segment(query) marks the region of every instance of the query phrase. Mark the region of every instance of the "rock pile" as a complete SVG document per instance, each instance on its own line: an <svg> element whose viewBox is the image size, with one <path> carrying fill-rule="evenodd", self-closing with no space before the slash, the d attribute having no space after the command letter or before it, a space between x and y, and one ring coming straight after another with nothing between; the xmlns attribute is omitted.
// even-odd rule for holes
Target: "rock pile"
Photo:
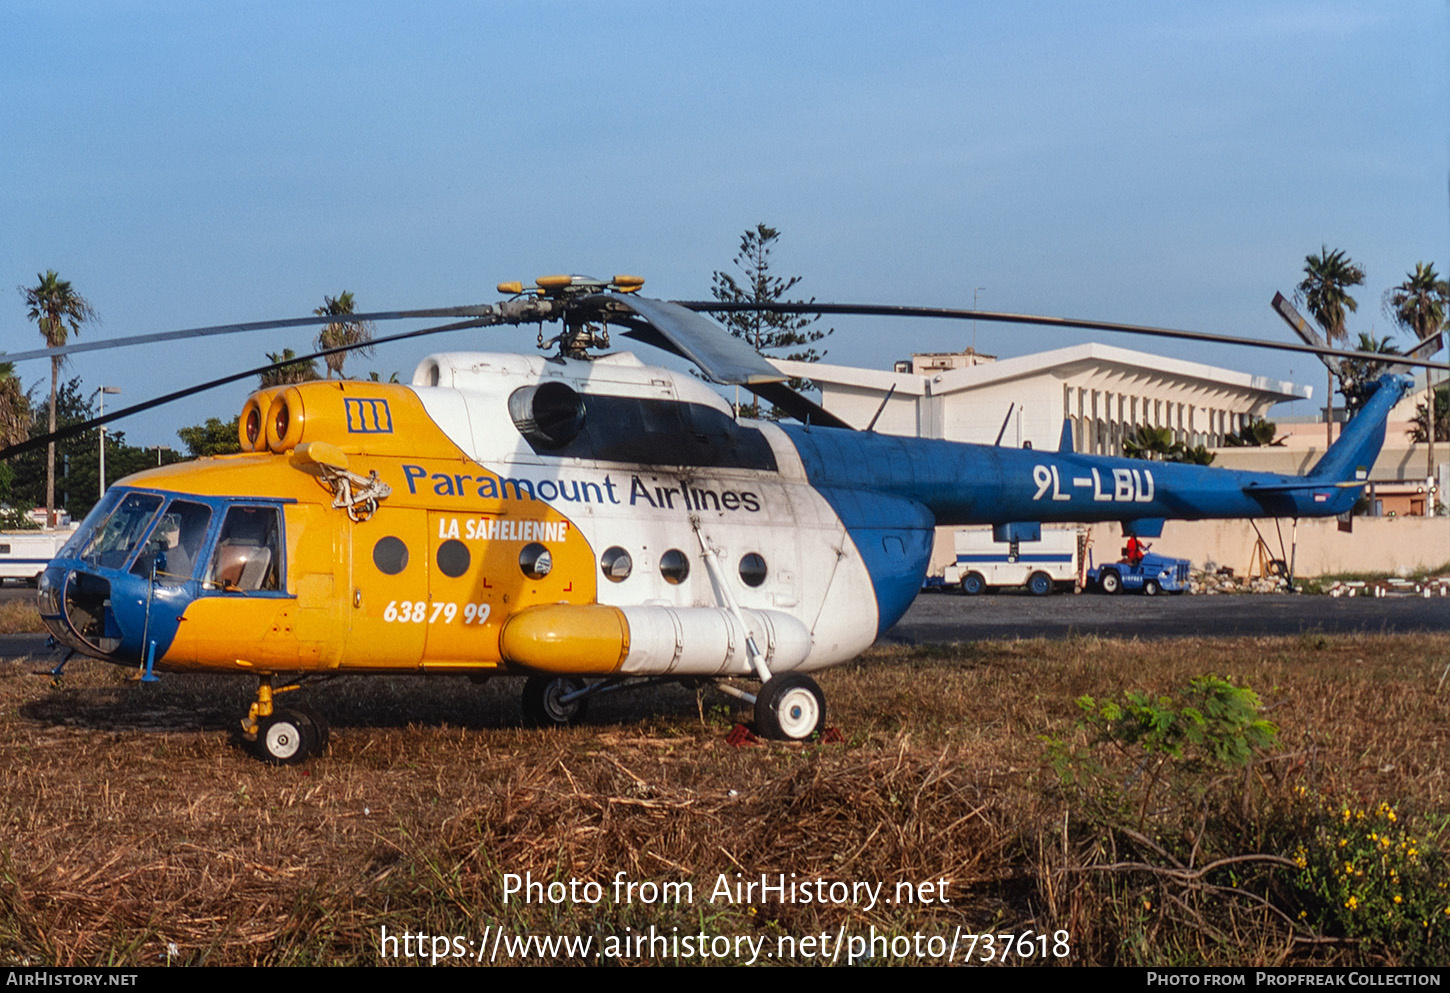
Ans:
<svg viewBox="0 0 1450 993"><path fill-rule="evenodd" d="M1190 591L1195 594L1279 593L1289 591L1287 578L1283 576L1272 576L1257 578L1241 578L1236 576L1233 569L1228 566L1197 571L1190 577Z"/></svg>
<svg viewBox="0 0 1450 993"><path fill-rule="evenodd" d="M1338 581L1330 585L1324 592L1333 597L1373 596L1377 597L1394 596L1419 596L1423 597L1450 596L1450 576L1442 576L1418 581L1398 578L1370 581Z"/></svg>

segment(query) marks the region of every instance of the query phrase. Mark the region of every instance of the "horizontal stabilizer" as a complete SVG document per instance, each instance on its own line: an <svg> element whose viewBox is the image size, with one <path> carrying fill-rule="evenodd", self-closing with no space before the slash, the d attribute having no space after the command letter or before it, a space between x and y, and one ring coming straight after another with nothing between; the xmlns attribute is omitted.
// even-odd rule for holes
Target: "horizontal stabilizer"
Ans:
<svg viewBox="0 0 1450 993"><path fill-rule="evenodd" d="M1359 488L1368 484L1367 478L1355 481L1331 482L1306 480L1301 482L1280 484L1268 484L1252 483L1246 484L1243 488L1245 492L1254 493L1261 493L1290 492L1339 488Z"/></svg>

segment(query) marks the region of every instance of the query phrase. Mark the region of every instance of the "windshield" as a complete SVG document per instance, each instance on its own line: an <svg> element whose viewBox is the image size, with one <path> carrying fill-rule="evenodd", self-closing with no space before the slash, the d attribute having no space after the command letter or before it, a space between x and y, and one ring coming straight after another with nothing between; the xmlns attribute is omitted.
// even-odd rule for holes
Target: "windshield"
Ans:
<svg viewBox="0 0 1450 993"><path fill-rule="evenodd" d="M116 507L94 531L87 541L79 532L76 538L87 542L78 557L86 563L103 568L122 568L140 543L156 516L162 503L162 497L154 494L130 493L124 497Z"/></svg>
<svg viewBox="0 0 1450 993"><path fill-rule="evenodd" d="M151 532L151 536L131 567L131 572L144 578L153 576L162 583L177 584L191 578L211 519L211 508L203 504L175 498L169 505L159 524Z"/></svg>

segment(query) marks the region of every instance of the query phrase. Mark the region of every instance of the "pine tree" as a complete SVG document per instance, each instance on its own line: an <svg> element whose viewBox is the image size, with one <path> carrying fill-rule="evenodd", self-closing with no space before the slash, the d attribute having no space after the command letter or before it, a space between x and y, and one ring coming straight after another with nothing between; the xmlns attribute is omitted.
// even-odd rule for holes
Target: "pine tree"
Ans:
<svg viewBox="0 0 1450 993"><path fill-rule="evenodd" d="M743 233L733 264L740 274L740 279L728 272L714 271L712 278L712 295L720 302L763 304L789 302L787 295L803 278L798 276L783 278L772 273L772 253L780 236L779 231L762 223ZM764 311L744 311L717 315L717 319L733 335L744 340L760 354L795 361L817 362L825 353L812 347L832 333L833 329L816 327L821 316L810 314L787 314ZM810 388L808 381L792 380L789 385L796 390ZM753 405L740 411L747 416L758 416L758 406Z"/></svg>

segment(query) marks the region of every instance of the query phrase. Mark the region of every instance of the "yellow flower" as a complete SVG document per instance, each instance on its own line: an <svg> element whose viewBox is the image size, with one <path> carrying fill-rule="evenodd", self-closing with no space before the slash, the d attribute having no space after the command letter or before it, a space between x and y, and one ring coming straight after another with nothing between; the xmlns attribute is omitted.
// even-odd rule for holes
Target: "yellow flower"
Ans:
<svg viewBox="0 0 1450 993"><path fill-rule="evenodd" d="M1398 894L1396 894L1393 899L1394 903L1398 904L1402 902L1402 897Z"/></svg>
<svg viewBox="0 0 1450 993"><path fill-rule="evenodd" d="M1354 910L1358 904L1357 896L1351 895L1344 905L1347 909ZM1450 913L1450 908L1447 908L1447 913Z"/></svg>

